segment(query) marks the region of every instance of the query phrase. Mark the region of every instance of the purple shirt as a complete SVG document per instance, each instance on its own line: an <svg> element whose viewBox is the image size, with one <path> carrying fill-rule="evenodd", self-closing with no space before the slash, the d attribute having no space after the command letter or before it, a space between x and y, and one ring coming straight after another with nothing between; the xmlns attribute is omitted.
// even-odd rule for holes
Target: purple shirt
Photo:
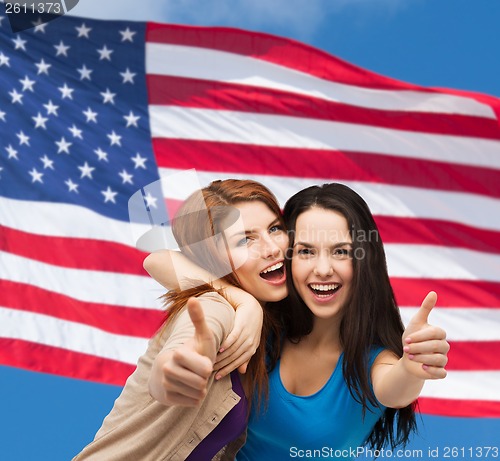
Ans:
<svg viewBox="0 0 500 461"><path fill-rule="evenodd" d="M233 391L242 398L240 400L205 439L191 452L186 461L205 461L210 460L226 445L240 436L246 428L247 422L247 414L248 402L244 392L238 371L231 372L231 379Z"/></svg>

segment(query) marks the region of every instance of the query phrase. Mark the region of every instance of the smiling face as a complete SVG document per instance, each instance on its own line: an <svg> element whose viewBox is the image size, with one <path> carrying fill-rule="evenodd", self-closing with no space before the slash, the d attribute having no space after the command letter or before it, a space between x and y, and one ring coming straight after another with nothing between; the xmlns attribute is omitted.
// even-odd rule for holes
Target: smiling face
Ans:
<svg viewBox="0 0 500 461"><path fill-rule="evenodd" d="M282 300L287 295L286 280L284 264L284 257L288 244L288 237L277 216L262 202L254 200L237 204L235 207L240 213L239 219L233 223L223 224L225 241L237 276L243 289L251 294L262 303ZM220 251L225 251L223 240L219 243Z"/></svg>
<svg viewBox="0 0 500 461"><path fill-rule="evenodd" d="M312 207L298 216L296 221L295 238L292 261L292 279L297 292L316 318L326 319L339 318L339 314L348 297L353 277L352 250L352 241L346 218L338 212L317 207Z"/></svg>

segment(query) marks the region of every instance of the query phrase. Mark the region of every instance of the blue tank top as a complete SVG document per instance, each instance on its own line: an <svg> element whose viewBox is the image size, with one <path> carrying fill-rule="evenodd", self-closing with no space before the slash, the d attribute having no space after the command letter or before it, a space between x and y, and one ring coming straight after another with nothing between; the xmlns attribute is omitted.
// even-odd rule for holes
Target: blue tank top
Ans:
<svg viewBox="0 0 500 461"><path fill-rule="evenodd" d="M280 379L280 361L269 375L269 398L267 412L262 408L257 412L252 409L248 429L247 442L237 455L237 461L279 461L294 458L351 459L358 448L364 445L375 424L386 408L369 406L363 420L362 413L362 405L354 400L349 391L342 374L342 366L343 354L341 354L334 371L325 385L317 393L307 396L298 396L288 392ZM374 360L383 349L378 348L371 351L369 359L370 371Z"/></svg>

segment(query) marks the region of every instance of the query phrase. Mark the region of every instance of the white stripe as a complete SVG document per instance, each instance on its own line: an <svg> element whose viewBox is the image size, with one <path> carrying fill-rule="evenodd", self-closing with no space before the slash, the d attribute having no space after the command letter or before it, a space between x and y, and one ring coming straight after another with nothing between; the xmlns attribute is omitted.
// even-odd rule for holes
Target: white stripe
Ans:
<svg viewBox="0 0 500 461"><path fill-rule="evenodd" d="M131 364L136 364L138 358L146 351L148 339L119 335L103 331L97 328L41 314L11 309L0 306L0 337L29 341L41 344L114 360Z"/></svg>
<svg viewBox="0 0 500 461"><path fill-rule="evenodd" d="M287 116L220 110L151 105L149 107L152 136L156 138L174 138L293 148L324 149L344 150L396 156L500 169L500 141L446 135L430 134L338 122Z"/></svg>
<svg viewBox="0 0 500 461"><path fill-rule="evenodd" d="M0 197L0 224L14 229L39 235L58 237L86 238L112 242L134 247L135 241L134 237L142 229L144 233L151 226L134 224L134 228L129 223L105 217L86 208L75 205L59 203L24 201Z"/></svg>
<svg viewBox="0 0 500 461"><path fill-rule="evenodd" d="M387 110L396 110L412 112L427 112L472 115L496 119L495 114L489 106L465 97L405 90L381 90L364 88L325 80L287 67L262 60L222 51L177 45L146 43L146 70L148 74L167 75L242 84L257 87L276 89L331 101L337 101L356 106Z"/></svg>
<svg viewBox="0 0 500 461"><path fill-rule="evenodd" d="M429 323L445 330L449 341L500 341L500 309L486 308L440 308L439 305L434 308L429 317ZM406 326L418 310L418 307L400 307L401 316Z"/></svg>
<svg viewBox="0 0 500 461"><path fill-rule="evenodd" d="M156 299L163 292L159 292L158 284L149 277L143 276L68 268L56 266L4 252L0 252L1 278L9 281L28 284L58 293L85 302L102 303L112 305L117 305L136 308L144 308L159 309Z"/></svg>
<svg viewBox="0 0 500 461"><path fill-rule="evenodd" d="M496 282L500 282L500 255L479 252L465 249L427 245L385 244L385 248L389 273L392 277L403 277L413 278L417 277L437 279L472 280L482 280Z"/></svg>
<svg viewBox="0 0 500 461"><path fill-rule="evenodd" d="M374 215L431 219L443 220L465 224L473 227L500 231L500 213L492 210L500 210L500 200L473 194L459 193L391 185L342 180L341 182L358 192L366 201ZM252 179L265 185L276 194L277 198L282 206L293 194L309 186L332 182L332 178L302 178L273 176L269 175L252 175L240 173L209 172L198 170L197 172L201 185L204 187L214 180L231 178L240 179ZM160 176L172 174L180 170L165 168L160 168ZM493 212L484 212L491 209Z"/></svg>
<svg viewBox="0 0 500 461"><path fill-rule="evenodd" d="M448 371L447 377L442 380L427 380L420 396L444 399L478 400L495 401L500 401L500 371Z"/></svg>

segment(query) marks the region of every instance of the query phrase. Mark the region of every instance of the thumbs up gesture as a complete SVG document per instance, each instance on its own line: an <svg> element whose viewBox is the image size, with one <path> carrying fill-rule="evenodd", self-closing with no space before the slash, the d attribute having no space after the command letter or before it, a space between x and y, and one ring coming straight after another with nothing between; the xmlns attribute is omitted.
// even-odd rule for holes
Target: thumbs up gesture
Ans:
<svg viewBox="0 0 500 461"><path fill-rule="evenodd" d="M157 390L157 386L150 384L150 391L155 398L166 405L198 406L206 396L208 380L213 370L213 366L216 358L217 346L214 334L207 325L200 302L197 298L190 298L187 303L187 309L195 330L193 338L174 350L167 350L162 357L158 356L160 372L161 392Z"/></svg>
<svg viewBox="0 0 500 461"><path fill-rule="evenodd" d="M407 371L417 377L424 379L443 379L447 374L445 368L448 360L447 355L450 347L446 339L446 332L441 328L428 324L428 318L430 313L435 306L437 300L437 296L435 292L430 292L424 300L420 308L408 324L402 336L404 353L403 358L403 362Z"/></svg>

